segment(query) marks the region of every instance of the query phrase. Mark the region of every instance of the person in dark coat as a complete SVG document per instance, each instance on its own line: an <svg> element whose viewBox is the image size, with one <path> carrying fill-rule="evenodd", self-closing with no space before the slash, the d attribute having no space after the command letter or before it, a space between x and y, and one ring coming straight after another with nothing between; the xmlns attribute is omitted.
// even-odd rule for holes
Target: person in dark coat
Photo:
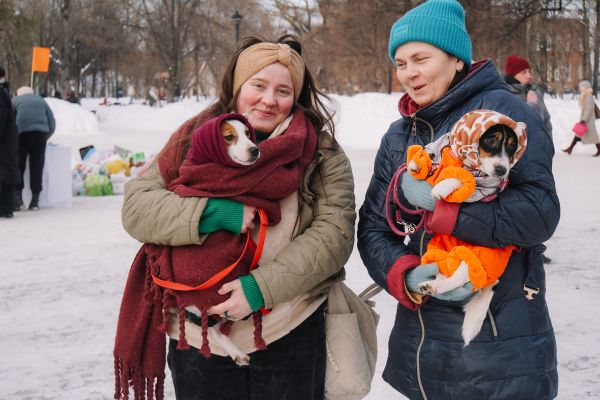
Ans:
<svg viewBox="0 0 600 400"><path fill-rule="evenodd" d="M514 55L509 55L506 60L505 67L505 73L504 80L510 85L512 93L532 107L541 118L546 132L552 141L552 129L551 118L543 99L543 90L532 82L532 75L529 63L527 59ZM543 253L543 259L545 264L549 264L552 260Z"/></svg>
<svg viewBox="0 0 600 400"><path fill-rule="evenodd" d="M20 177L18 165L18 137L10 95L9 88L9 84L5 77L5 70L0 66L0 217L5 218L12 218L15 207L15 188L20 182Z"/></svg>
<svg viewBox="0 0 600 400"><path fill-rule="evenodd" d="M400 119L392 123L383 138L375 160L374 171L359 214L358 249L371 277L398 301L395 322L390 335L388 358L383 374L384 380L409 399L475 400L486 399L553 399L557 394L558 380L555 336L547 308L542 243L552 235L559 221L560 208L552 173L553 146L536 112L513 95L491 60L472 62L470 39L466 31L463 8L455 0L430 0L408 12L392 26L388 51L397 68L397 77L407 93L399 101ZM392 205L386 201L388 187L395 172L405 161L408 146L417 144L424 146L450 131L454 123L466 113L476 109L491 109L527 124L528 144L525 153L510 172L508 187L492 201L456 204L433 199L427 181L411 179L410 174L403 174L397 193L401 202L407 207L416 206L430 210L433 214L427 232L421 228L412 233L407 241L393 232L386 219L386 206L393 213ZM418 288L419 283L433 278L438 271L436 264L421 265L420 259L431 236L431 232L451 234L464 241L478 245L497 248L512 245L518 246L499 281L481 331L468 346L464 346L461 331L464 315L461 306L473 295L468 285L440 295L426 296ZM416 225L419 220L403 211L402 220Z"/></svg>
<svg viewBox="0 0 600 400"><path fill-rule="evenodd" d="M531 70L528 60L516 55L509 55L506 60L505 69L505 73L504 80L510 85L512 92L533 108L543 121L543 125L547 134L552 140L552 127L550 115L545 105L543 94L543 90L538 86L533 83Z"/></svg>
<svg viewBox="0 0 600 400"><path fill-rule="evenodd" d="M31 87L22 87L17 90L17 96L13 100L13 104L16 114L16 123L19 134L19 163L21 178L25 172L27 159L29 156L30 174L30 183L32 199L28 209L33 210L39 209L39 197L42 190L42 176L45 159L46 142L55 130L55 120L52 111L44 99L34 94ZM16 206L20 208L23 204L22 197L23 183L22 179L17 191L17 202Z"/></svg>

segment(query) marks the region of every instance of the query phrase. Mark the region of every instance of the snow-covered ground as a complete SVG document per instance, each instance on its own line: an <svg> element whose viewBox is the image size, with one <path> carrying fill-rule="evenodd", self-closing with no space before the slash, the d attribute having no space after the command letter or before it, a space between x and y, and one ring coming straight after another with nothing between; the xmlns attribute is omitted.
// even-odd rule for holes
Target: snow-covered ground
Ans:
<svg viewBox="0 0 600 400"><path fill-rule="evenodd" d="M71 399L75 400L112 399L114 387L112 349L118 310L128 269L140 244L125 233L120 222L121 196L75 197L71 208L20 212L11 220L0 220L0 322L2 337L0 344L0 399ZM600 325L596 303L600 303L600 211L599 158L589 157L596 150L591 146L578 146L571 157L560 151L571 141L570 127L578 118L577 100L546 99L554 127L554 140L557 151L553 169L562 206L561 224L548 244L547 254L554 261L547 266L548 302L557 337L560 375L559 399L600 399ZM47 99L57 116L58 131L50 141L73 147L73 161L77 161L79 147L91 144L106 151L116 145L149 154L157 152L174 129L208 104L208 100L172 104L159 109L135 104L128 106L98 106L98 100L85 99L82 107L54 99ZM372 170L372 164L380 139L390 122L397 118L396 103L398 95L362 94L353 97L333 96L338 104L337 135L351 159L355 176L357 205L361 206ZM375 297L381 318L378 330L380 356L369 400L400 399L400 395L383 382L381 374L387 355L387 343L394 316L395 301L384 292ZM349 286L360 292L370 280L355 249L346 268ZM172 388L167 381L167 398L174 399Z"/></svg>

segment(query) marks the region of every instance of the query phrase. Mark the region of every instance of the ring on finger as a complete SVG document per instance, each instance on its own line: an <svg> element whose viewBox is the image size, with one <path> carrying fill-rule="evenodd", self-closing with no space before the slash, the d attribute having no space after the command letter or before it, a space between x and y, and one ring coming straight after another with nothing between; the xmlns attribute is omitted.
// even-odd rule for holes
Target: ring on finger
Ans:
<svg viewBox="0 0 600 400"><path fill-rule="evenodd" d="M233 320L234 318L233 316L228 313L228 311L225 311L224 313L224 317L228 319L229 320Z"/></svg>

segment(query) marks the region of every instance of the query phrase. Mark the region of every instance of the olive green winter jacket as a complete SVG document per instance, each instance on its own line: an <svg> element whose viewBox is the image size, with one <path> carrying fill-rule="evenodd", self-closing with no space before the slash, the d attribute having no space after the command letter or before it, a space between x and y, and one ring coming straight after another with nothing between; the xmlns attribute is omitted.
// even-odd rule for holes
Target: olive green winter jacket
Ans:
<svg viewBox="0 0 600 400"><path fill-rule="evenodd" d="M265 307L270 308L275 304L289 301L304 293L315 295L326 292L331 283L342 278L342 270L352 251L354 239L355 210L354 185L350 162L340 147L326 134L319 134L318 148L312 161L305 171L299 195L298 219L293 240L288 244L272 259L252 271L265 301ZM182 198L167 190L158 168L158 164L155 160L148 170L140 177L135 178L126 184L122 218L123 226L129 234L140 242L173 245L201 244L203 239L198 230L199 221L207 202L207 198L190 197Z"/></svg>

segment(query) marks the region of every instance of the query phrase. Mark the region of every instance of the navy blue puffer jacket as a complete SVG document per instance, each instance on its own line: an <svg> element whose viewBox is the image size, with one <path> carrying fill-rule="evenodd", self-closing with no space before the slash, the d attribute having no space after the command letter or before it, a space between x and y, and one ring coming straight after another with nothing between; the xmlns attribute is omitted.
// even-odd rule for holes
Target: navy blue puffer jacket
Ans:
<svg viewBox="0 0 600 400"><path fill-rule="evenodd" d="M358 229L358 247L362 258L373 280L389 291L386 279L391 267L399 257L411 254L421 255L429 237L421 230L412 235L408 245L388 228L385 215L386 190L393 174L406 159L405 150L412 144L425 145L448 131L463 114L475 109L489 109L498 111L527 124L528 146L524 155L509 173L509 185L495 200L488 203L462 203L452 234L463 240L488 247L502 247L513 244L521 248L514 252L498 285L481 332L468 347L463 347L461 332L463 314L460 304L430 298L415 311L398 304L395 323L389 339L389 354L383 377L392 386L410 399L476 400L487 399L551 399L556 396L558 383L555 339L545 300L545 279L542 260L543 242L551 237L558 223L560 210L552 173L553 147L539 117L532 108L513 95L491 61L475 64L469 76L434 103L393 123L383 138L375 161L374 172L360 214ZM539 293L529 301L524 295L524 286L539 289Z"/></svg>

